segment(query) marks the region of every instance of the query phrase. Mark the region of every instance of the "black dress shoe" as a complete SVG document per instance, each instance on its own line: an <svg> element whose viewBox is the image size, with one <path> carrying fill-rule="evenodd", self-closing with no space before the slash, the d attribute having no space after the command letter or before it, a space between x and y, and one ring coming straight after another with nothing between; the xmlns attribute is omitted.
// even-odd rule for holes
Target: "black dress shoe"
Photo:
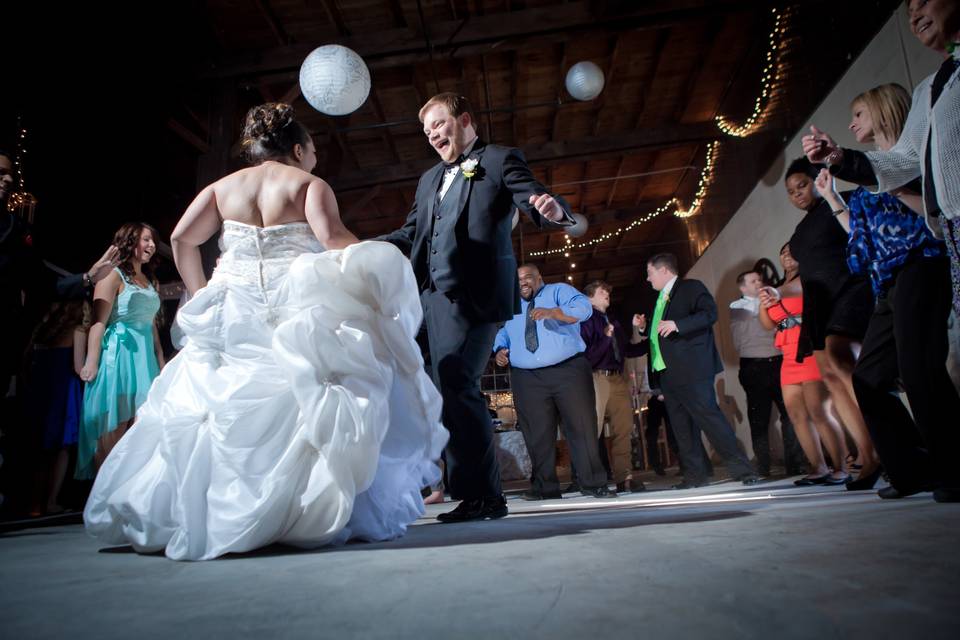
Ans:
<svg viewBox="0 0 960 640"><path fill-rule="evenodd" d="M802 478L794 481L794 486L812 486L825 484L825 482L829 479L830 475L829 473L821 476L807 477Z"/></svg>
<svg viewBox="0 0 960 640"><path fill-rule="evenodd" d="M451 523L502 518L507 515L508 511L504 496L501 495L478 499L464 500L452 511L438 515L437 519L444 523Z"/></svg>
<svg viewBox="0 0 960 640"><path fill-rule="evenodd" d="M953 488L941 487L933 490L933 496L935 501L939 503L949 503L960 502L960 488Z"/></svg>
<svg viewBox="0 0 960 640"><path fill-rule="evenodd" d="M892 485L879 490L876 494L882 499L900 499L924 492L936 491L935 487L929 486L902 488L897 488Z"/></svg>
<svg viewBox="0 0 960 640"><path fill-rule="evenodd" d="M695 488L703 486L703 483L685 480L677 484L672 485L671 489L683 490Z"/></svg>
<svg viewBox="0 0 960 640"><path fill-rule="evenodd" d="M581 494L588 497L601 498L614 498L618 497L616 492L610 490L607 485L599 487L591 488L582 487L580 491Z"/></svg>
<svg viewBox="0 0 960 640"><path fill-rule="evenodd" d="M564 489L563 489L562 493L577 493L581 491L580 485L576 482L572 482Z"/></svg>
<svg viewBox="0 0 960 640"><path fill-rule="evenodd" d="M762 481L759 475L751 473L749 473L741 476L737 479L741 481L743 485L750 486L758 484Z"/></svg>
<svg viewBox="0 0 960 640"><path fill-rule="evenodd" d="M528 501L536 501L550 499L561 499L563 495L559 492L554 492L544 493L534 490L528 490L521 495L522 499Z"/></svg>
<svg viewBox="0 0 960 640"><path fill-rule="evenodd" d="M853 481L852 475L846 474L843 477L835 478L831 475L827 475L823 481L822 484L826 486L833 486L846 485Z"/></svg>
<svg viewBox="0 0 960 640"><path fill-rule="evenodd" d="M846 489L849 491L859 491L872 489L883 473L882 467L878 466L874 471L867 475L860 475L857 479L849 481L846 485Z"/></svg>

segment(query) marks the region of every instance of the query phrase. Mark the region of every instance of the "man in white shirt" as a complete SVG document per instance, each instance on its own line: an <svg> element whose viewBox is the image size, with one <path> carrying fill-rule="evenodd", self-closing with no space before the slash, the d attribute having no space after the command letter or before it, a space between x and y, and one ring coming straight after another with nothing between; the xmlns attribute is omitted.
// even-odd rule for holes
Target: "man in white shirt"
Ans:
<svg viewBox="0 0 960 640"><path fill-rule="evenodd" d="M768 331L761 326L759 319L759 291L763 284L760 274L751 270L738 274L737 283L742 296L730 304L730 323L734 345L740 357L738 378L747 396L747 413L758 472L760 476L769 476L771 463L769 434L772 409L775 403L779 411L783 440L784 460L787 476L801 473L802 453L791 422L788 417L780 385L781 352L774 346L775 331Z"/></svg>

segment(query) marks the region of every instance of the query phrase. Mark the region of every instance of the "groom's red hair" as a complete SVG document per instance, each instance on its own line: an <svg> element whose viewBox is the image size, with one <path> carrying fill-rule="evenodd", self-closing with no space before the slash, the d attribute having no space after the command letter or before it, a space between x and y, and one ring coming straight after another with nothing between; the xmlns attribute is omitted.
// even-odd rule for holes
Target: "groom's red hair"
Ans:
<svg viewBox="0 0 960 640"><path fill-rule="evenodd" d="M418 116L420 121L423 122L425 112L431 107L437 104L444 105L452 116L457 117L465 113L470 114L471 120L474 120L472 109L468 100L466 97L452 92L444 92L435 95L428 100L419 111Z"/></svg>

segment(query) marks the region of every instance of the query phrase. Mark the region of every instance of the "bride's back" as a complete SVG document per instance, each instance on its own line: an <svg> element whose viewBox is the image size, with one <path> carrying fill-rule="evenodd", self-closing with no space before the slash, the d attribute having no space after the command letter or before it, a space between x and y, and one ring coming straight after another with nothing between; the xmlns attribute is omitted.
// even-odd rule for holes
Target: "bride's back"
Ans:
<svg viewBox="0 0 960 640"><path fill-rule="evenodd" d="M187 208L171 235L174 258L188 291L193 294L206 284L199 246L221 230L223 220L255 227L275 227L297 222L307 222L315 240L326 250L341 249L359 240L343 226L332 189L322 180L310 174L316 163L316 149L309 132L303 125L295 120L292 107L286 104L273 103L253 107L247 114L241 145L246 159L256 166L235 172L204 188ZM272 231L263 237L280 237L281 233Z"/></svg>
<svg viewBox="0 0 960 640"><path fill-rule="evenodd" d="M225 177L213 185L218 210L222 219L235 221L256 226L267 227L293 222L306 221L305 204L307 189L315 178L301 169L274 161L267 161L257 166L241 170Z"/></svg>

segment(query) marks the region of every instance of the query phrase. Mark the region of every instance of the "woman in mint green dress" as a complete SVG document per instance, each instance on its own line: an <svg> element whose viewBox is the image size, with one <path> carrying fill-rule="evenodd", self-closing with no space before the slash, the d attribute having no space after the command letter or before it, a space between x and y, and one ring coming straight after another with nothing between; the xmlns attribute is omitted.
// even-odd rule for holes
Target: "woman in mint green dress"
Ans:
<svg viewBox="0 0 960 640"><path fill-rule="evenodd" d="M138 407L145 401L152 382L163 365L163 356L155 320L161 302L154 284L149 263L156 250L156 231L145 223L126 223L115 234L113 243L120 251L120 264L110 275L97 283L94 294L94 322L89 331L87 355L80 377L86 382L78 446L77 479L92 479L100 465L134 420Z"/></svg>

